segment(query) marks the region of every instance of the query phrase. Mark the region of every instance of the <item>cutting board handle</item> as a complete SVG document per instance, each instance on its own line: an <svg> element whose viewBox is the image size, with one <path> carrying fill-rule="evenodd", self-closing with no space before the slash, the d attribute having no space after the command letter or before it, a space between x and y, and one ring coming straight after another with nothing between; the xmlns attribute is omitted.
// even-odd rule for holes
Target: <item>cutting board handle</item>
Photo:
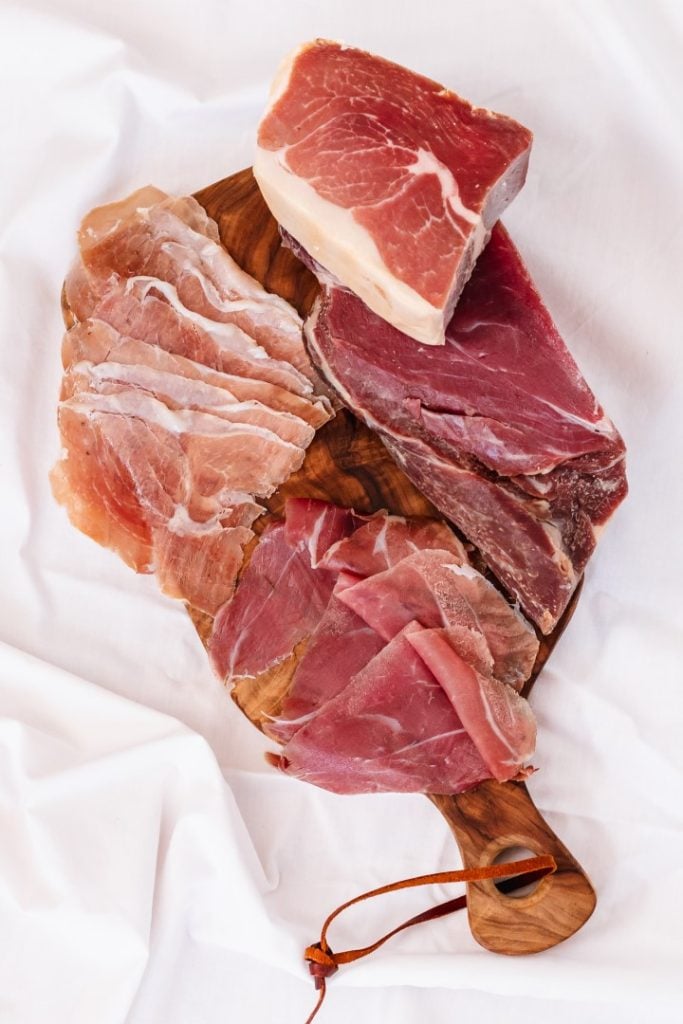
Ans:
<svg viewBox="0 0 683 1024"><path fill-rule="evenodd" d="M468 883L467 894L469 923L474 939L491 952L511 955L530 954L548 949L574 934L588 920L596 904L595 892L585 872L541 816L524 783L499 783L491 779L472 791L455 796L435 796L429 797L447 820L458 844L465 868L492 864L504 850L516 847L531 850L534 855L552 854L557 862L557 870L540 881L535 890L524 896L504 895L491 879Z"/></svg>

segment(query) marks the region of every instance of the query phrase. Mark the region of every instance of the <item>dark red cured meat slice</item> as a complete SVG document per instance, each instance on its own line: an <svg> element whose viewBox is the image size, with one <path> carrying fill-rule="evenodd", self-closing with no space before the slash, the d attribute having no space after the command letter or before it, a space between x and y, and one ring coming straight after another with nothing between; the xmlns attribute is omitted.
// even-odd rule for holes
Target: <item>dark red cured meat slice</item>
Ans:
<svg viewBox="0 0 683 1024"><path fill-rule="evenodd" d="M258 676L290 656L298 644L310 636L325 612L336 580L335 573L312 568L308 548L302 545L291 546L287 541L285 523L277 523L264 532L242 576L233 600L221 609L215 620L208 646L211 659L217 673L223 679Z"/></svg>
<svg viewBox="0 0 683 1024"><path fill-rule="evenodd" d="M597 528L603 525L626 494L623 441L587 386L558 333L506 231L497 225L453 316L444 348L430 348L414 343L375 316L351 292L328 287L307 325L308 345L316 362L345 403L381 435L389 450L420 490L477 545L500 580L511 590L544 632L549 632L560 617L594 547Z"/></svg>
<svg viewBox="0 0 683 1024"><path fill-rule="evenodd" d="M300 47L279 75L274 99L259 127L255 175L277 220L347 286L353 289L379 314L421 340L441 344L445 323L484 243L487 232L521 188L525 175L532 134L513 120L473 106L439 84L371 54L324 40ZM434 315L431 330L415 323L416 334L400 319L401 288L392 288L393 279L421 299ZM293 183L299 181L309 188L307 204ZM349 253L360 249L364 237L363 255L354 260Z"/></svg>
<svg viewBox="0 0 683 1024"><path fill-rule="evenodd" d="M457 793L477 785L491 774L456 714L443 689L411 646L406 635L412 627L408 627L375 656L336 697L326 703L310 721L298 730L279 758L269 758L288 774L336 793L405 792Z"/></svg>
<svg viewBox="0 0 683 1024"><path fill-rule="evenodd" d="M387 640L415 619L425 628L450 627L458 631L457 649L464 655L476 658L481 670L489 671L502 682L520 688L531 672L538 649L538 641L529 624L509 606L501 594L476 571L446 551L425 550L407 557L389 570L375 575L339 592L339 599L361 617ZM483 655L478 637L485 639Z"/></svg>
<svg viewBox="0 0 683 1024"><path fill-rule="evenodd" d="M464 562L467 558L462 544L445 523L437 520L406 519L399 516L381 514L373 517L354 531L350 536L339 541L327 550L320 561L321 567L337 570L346 570L365 577L388 569L405 557L419 550L430 549L450 550Z"/></svg>
<svg viewBox="0 0 683 1024"><path fill-rule="evenodd" d="M346 509L318 499L290 498L285 501L285 535L288 543L292 546L302 545L308 549L311 565L315 568L330 547L349 535L361 521L351 509Z"/></svg>
<svg viewBox="0 0 683 1024"><path fill-rule="evenodd" d="M536 732L535 720L527 701L518 695L513 688L478 671L461 657L449 642L444 630L417 630L409 632L407 639L440 683L494 778L504 781L514 777L533 754L535 748Z"/></svg>
<svg viewBox="0 0 683 1024"><path fill-rule="evenodd" d="M328 701L341 692L348 683L384 646L384 640L361 619L333 595L322 618L312 634L292 680L289 692L277 720L265 728L268 735L284 744L290 740L302 725Z"/></svg>

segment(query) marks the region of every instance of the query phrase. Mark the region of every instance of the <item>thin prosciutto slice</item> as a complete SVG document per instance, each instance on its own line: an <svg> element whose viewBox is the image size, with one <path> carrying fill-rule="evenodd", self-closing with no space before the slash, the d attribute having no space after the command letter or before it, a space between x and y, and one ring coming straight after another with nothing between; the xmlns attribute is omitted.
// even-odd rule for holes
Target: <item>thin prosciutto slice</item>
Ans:
<svg viewBox="0 0 683 1024"><path fill-rule="evenodd" d="M292 679L288 693L277 719L264 727L268 735L284 744L330 700L343 690L355 674L364 668L367 664L384 646L385 640L339 600L333 592L325 612L311 635Z"/></svg>
<svg viewBox="0 0 683 1024"><path fill-rule="evenodd" d="M451 551L463 564L468 559L462 544L445 522L437 520L407 519L403 517L381 513L371 518L354 530L351 536L344 538L326 550L320 561L321 566L338 571L347 571L363 576L369 576L392 567L405 557L420 550L435 549Z"/></svg>
<svg viewBox="0 0 683 1024"><path fill-rule="evenodd" d="M287 302L263 289L259 283L241 270L219 242L216 230L194 199L184 198L181 204L169 197L159 198L159 190L142 189L124 200L94 209L82 221L79 236L82 261L90 291L103 297L112 281L140 276L155 278L174 286L180 301L186 309L215 321L233 324L255 339L272 358L288 362L307 377L316 379L302 343L300 318Z"/></svg>
<svg viewBox="0 0 683 1024"><path fill-rule="evenodd" d="M269 381L222 372L190 358L168 351L159 344L140 340L121 333L109 324L99 320L86 320L71 328L64 336L62 347L62 361L66 371L77 362L85 361L100 364L110 360L132 366L144 366L208 384L223 390L230 401L258 401L274 410L288 413L318 429L330 416L328 402L315 396L301 396Z"/></svg>
<svg viewBox="0 0 683 1024"><path fill-rule="evenodd" d="M285 529L288 543L307 547L312 567L320 565L328 549L353 532L361 519L352 511L318 499L290 498L285 501Z"/></svg>
<svg viewBox="0 0 683 1024"><path fill-rule="evenodd" d="M479 651L477 658L487 660L476 634L482 634L490 653L492 672L501 681L520 688L531 672L539 646L534 631L518 612L509 606L502 595L475 570L449 551L425 550L408 556L391 568L345 588L339 593L340 600L388 640L414 619L426 627L450 627L461 631L463 643L472 651L474 643Z"/></svg>
<svg viewBox="0 0 683 1024"><path fill-rule="evenodd" d="M259 676L290 656L301 642L309 637L325 613L335 582L335 574L312 568L308 548L304 545L288 543L284 523L278 523L264 532L242 576L234 600L221 609L215 620L209 643L209 651L214 668L221 679L228 681L239 678Z"/></svg>
<svg viewBox="0 0 683 1024"><path fill-rule="evenodd" d="M413 627L408 626L367 663L338 695L330 700L296 732L279 757L269 759L289 775L337 793L404 792L457 793L472 787L490 776L490 771L456 713L444 690L408 641Z"/></svg>
<svg viewBox="0 0 683 1024"><path fill-rule="evenodd" d="M513 688L479 672L464 660L449 643L447 630L411 630L407 636L408 641L439 682L494 778L504 781L515 776L532 755L535 747L536 731L535 719L527 701L520 697Z"/></svg>
<svg viewBox="0 0 683 1024"><path fill-rule="evenodd" d="M109 360L96 364L84 360L71 366L63 378L62 397L67 397L78 391L87 390L99 394L115 394L132 388L151 395L173 410L184 409L207 413L233 423L246 423L266 429L286 442L305 449L311 441L315 432L309 425L291 414L274 410L257 400L241 401L230 399L225 390L199 380L147 366L124 364Z"/></svg>
<svg viewBox="0 0 683 1024"><path fill-rule="evenodd" d="M170 353L193 360L213 369L245 378L268 382L300 396L311 398L329 409L328 400L312 397L312 385L305 375L285 360L272 357L256 340L235 324L217 322L185 308L174 285L151 277L133 277L125 281L108 281L104 292L93 301L74 310L80 321L89 318L107 322L123 335L156 345ZM67 295L69 302L73 302L67 279Z"/></svg>

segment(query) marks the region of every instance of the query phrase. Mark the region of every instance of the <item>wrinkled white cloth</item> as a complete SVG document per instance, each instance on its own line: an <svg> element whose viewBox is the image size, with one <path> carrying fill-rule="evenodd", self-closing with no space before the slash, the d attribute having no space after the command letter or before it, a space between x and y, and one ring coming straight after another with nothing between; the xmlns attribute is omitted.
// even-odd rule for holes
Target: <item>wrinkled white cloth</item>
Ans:
<svg viewBox="0 0 683 1024"><path fill-rule="evenodd" d="M2 480L0 659L0 1022L12 1024L216 1024L264 1021L302 1024L315 998L301 955L330 909L355 894L394 879L459 865L457 851L443 820L423 796L336 797L276 774L262 759L269 745L238 711L215 678L184 610L71 527L50 496L47 474L58 453L55 408L60 375L60 284L75 249L75 228L86 209L150 182L173 192L192 191L248 164L269 81L287 49L315 35L344 39L416 68L478 102L517 117L536 132L529 180L505 219L581 368L629 444L630 496L606 531L588 573L578 611L532 695L541 730L531 790L539 807L591 875L600 899L593 919L574 939L536 958L498 958L473 943L464 913L402 934L369 959L343 969L331 983L322 1022L455 1020L667 1022L680 1019L683 855L681 447L683 372L680 302L683 140L680 130L682 7L673 2L445 0L431 3L181 0L4 0L0 8L0 472ZM337 949L362 944L451 890L398 895L341 919L329 939Z"/></svg>

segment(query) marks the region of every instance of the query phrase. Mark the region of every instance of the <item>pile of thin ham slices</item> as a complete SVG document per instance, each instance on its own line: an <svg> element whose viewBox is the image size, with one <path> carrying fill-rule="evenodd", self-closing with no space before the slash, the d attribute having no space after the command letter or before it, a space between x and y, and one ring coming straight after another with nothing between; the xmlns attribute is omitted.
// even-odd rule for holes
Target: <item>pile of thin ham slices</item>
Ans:
<svg viewBox="0 0 683 1024"><path fill-rule="evenodd" d="M470 563L464 547L443 521L409 519L380 513L368 518L320 500L288 499L284 520L266 529L242 577L235 598L219 612L210 643L210 653L218 674L231 684L244 677L263 677L289 658L294 671L280 715L263 725L265 732L285 746L281 755L270 760L286 773L337 793L392 791L457 793L493 776L500 781L522 776L535 744L535 722L527 701L518 692L532 671L539 645L533 628Z"/></svg>
<svg viewBox="0 0 683 1024"><path fill-rule="evenodd" d="M155 572L162 591L212 615L231 597L254 520L264 511L257 499L267 497L300 466L317 428L332 416L329 400L316 392L316 379L303 345L301 319L287 302L269 293L236 265L220 244L217 226L193 198L172 198L154 188L144 188L123 201L93 210L83 221L79 234L80 254L66 281L66 299L77 322L65 335L62 348L64 373L58 417L64 454L52 472L53 491L78 529L116 551L137 572Z"/></svg>

